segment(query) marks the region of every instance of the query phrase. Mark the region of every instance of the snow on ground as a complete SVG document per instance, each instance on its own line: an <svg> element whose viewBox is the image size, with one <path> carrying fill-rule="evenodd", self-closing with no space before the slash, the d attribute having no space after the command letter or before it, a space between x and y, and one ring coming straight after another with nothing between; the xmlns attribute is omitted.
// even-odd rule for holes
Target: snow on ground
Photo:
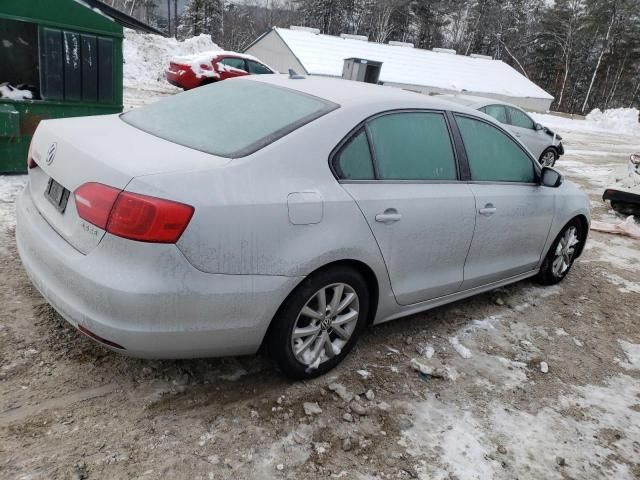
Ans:
<svg viewBox="0 0 640 480"><path fill-rule="evenodd" d="M553 129L587 132L617 133L621 133L629 135L635 135L640 134L639 111L634 108L620 108L618 109L609 109L602 113L598 108L588 114L585 120L576 120L555 115L535 113L531 112L530 115L538 122Z"/></svg>
<svg viewBox="0 0 640 480"><path fill-rule="evenodd" d="M0 438L14 459L15 472L41 471L46 478L79 460L70 452L80 451L99 434L101 446L84 454L82 464L97 476L132 476L146 469L173 472L171 458L179 451L178 474L227 471L232 478L296 478L400 478L478 480L596 478L631 480L640 476L640 342L637 300L640 289L640 241L594 232L576 269L563 284L549 288L518 284L496 292L493 304L482 296L428 313L429 325L419 316L377 328L380 340L369 334L346 361L325 379L295 384L277 383L272 372L256 359L184 362L138 362L104 352L78 338L66 325L52 327L53 321L32 316L31 297L10 286L15 309L23 308L28 327L14 328L9 320L0 325L3 335L29 335L11 355L1 371L9 385L0 410L15 416L2 421L26 426ZM606 131L600 121L544 116L545 123L565 137L566 153L556 166L590 194L595 218L612 223L619 220L599 198L611 169L623 164L631 151L640 151L639 137L619 133L617 121ZM78 381L92 385L83 374L86 363L74 364L78 350L93 365L91 378L122 385L102 393L111 397L72 404L73 393L56 401L62 420L41 407L38 415L28 413L29 403L78 389ZM0 227L3 232L15 225L14 199L26 182L26 176L0 176ZM324 384L339 381L347 385L346 393L375 390L376 400L367 401L367 412L360 417ZM172 92L152 75L150 80L131 84L128 98L144 104ZM309 401L319 404L319 412L307 416L300 407ZM0 258L17 263L10 248L1 243ZM29 430L40 428L47 439L36 452L37 436ZM153 39L135 38L149 53L155 50ZM31 370L30 356L46 360ZM399 340L412 326L414 339ZM70 432L74 420L84 428ZM56 357L61 341L65 355ZM158 49L147 57L159 59ZM143 440L130 437L139 431ZM541 372L542 361L550 368Z"/></svg>

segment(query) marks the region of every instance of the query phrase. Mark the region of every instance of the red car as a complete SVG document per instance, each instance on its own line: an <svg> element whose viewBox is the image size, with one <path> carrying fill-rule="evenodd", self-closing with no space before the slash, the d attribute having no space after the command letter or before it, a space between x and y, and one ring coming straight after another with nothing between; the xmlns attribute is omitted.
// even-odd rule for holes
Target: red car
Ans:
<svg viewBox="0 0 640 480"><path fill-rule="evenodd" d="M206 84L235 77L253 74L271 74L276 72L252 56L231 52L205 52L190 56L172 58L166 76L169 83L185 90L189 90Z"/></svg>

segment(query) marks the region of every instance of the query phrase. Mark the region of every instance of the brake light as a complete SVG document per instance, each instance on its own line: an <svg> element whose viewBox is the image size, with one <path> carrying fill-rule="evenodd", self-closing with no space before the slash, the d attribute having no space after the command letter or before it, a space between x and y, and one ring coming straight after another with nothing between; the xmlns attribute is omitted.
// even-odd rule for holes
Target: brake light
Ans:
<svg viewBox="0 0 640 480"><path fill-rule="evenodd" d="M94 225L106 231L107 225L111 211L116 200L121 191L118 189L98 183L86 183L79 187L74 193L76 206L79 216Z"/></svg>
<svg viewBox="0 0 640 480"><path fill-rule="evenodd" d="M27 159L27 163L28 169L32 169L38 167L38 165L35 161L32 156L32 146L33 141L31 141L29 146Z"/></svg>
<svg viewBox="0 0 640 480"><path fill-rule="evenodd" d="M134 240L158 243L176 243L187 226L194 212L194 208L188 205L158 198L122 191L118 197L111 213L107 227L107 231L115 235Z"/></svg>
<svg viewBox="0 0 640 480"><path fill-rule="evenodd" d="M192 206L159 198L123 191L98 183L87 183L78 188L75 193L76 205L80 217L114 235L133 240L156 243L176 243L189 223L194 211Z"/></svg>

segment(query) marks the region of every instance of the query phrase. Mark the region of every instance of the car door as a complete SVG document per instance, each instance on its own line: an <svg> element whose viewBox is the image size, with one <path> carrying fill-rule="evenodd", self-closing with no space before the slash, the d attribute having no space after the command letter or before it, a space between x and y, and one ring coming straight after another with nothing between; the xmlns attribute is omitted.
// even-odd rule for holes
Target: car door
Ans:
<svg viewBox="0 0 640 480"><path fill-rule="evenodd" d="M248 69L245 62L245 59L236 57L224 57L217 62L217 70L220 75L222 80L236 77L241 76L248 75Z"/></svg>
<svg viewBox="0 0 640 480"><path fill-rule="evenodd" d="M477 211L473 239L464 268L464 282L461 289L469 289L532 271L537 267L547 239L555 211L555 199L554 190L540 185L539 176L535 162L519 144L500 128L479 118L456 114L455 118L462 138L470 172L470 185L475 197Z"/></svg>
<svg viewBox="0 0 640 480"><path fill-rule="evenodd" d="M398 304L409 305L456 292L462 284L464 261L472 240L475 218L475 201L470 186L458 180L458 169L447 121L443 112L425 111L404 111L384 114L369 120L343 145L333 160L334 169L344 188L358 204L376 239L387 267L393 291Z"/></svg>
<svg viewBox="0 0 640 480"><path fill-rule="evenodd" d="M515 136L526 146L536 159L539 159L542 153L550 144L548 135L543 132L536 129L536 123L524 112L508 105L507 109L510 121L511 129Z"/></svg>

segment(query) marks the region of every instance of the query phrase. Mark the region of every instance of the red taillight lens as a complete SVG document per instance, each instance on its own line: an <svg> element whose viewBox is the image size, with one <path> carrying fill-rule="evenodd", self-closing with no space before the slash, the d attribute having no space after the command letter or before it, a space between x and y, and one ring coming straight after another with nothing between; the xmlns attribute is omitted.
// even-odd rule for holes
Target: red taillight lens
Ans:
<svg viewBox="0 0 640 480"><path fill-rule="evenodd" d="M144 195L123 191L97 183L87 183L78 188L75 193L76 204L79 216L84 219L114 235L129 239L146 242L161 243L176 243L189 223L194 211L192 206Z"/></svg>
<svg viewBox="0 0 640 480"><path fill-rule="evenodd" d="M86 183L79 187L74 193L76 206L79 216L85 220L102 229L106 229L110 214L114 204L121 190L98 183Z"/></svg>
<svg viewBox="0 0 640 480"><path fill-rule="evenodd" d="M27 163L28 169L32 169L38 167L38 165L35 161L32 156L32 144L33 142L31 141L29 146L27 159Z"/></svg>
<svg viewBox="0 0 640 480"><path fill-rule="evenodd" d="M187 226L195 210L191 206L163 199L123 191L119 196L111 214L107 228L110 233L126 238L140 241L160 243L176 243Z"/></svg>

